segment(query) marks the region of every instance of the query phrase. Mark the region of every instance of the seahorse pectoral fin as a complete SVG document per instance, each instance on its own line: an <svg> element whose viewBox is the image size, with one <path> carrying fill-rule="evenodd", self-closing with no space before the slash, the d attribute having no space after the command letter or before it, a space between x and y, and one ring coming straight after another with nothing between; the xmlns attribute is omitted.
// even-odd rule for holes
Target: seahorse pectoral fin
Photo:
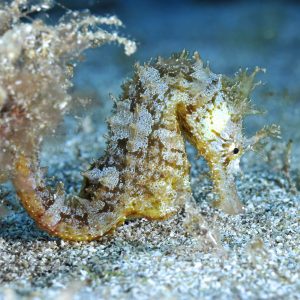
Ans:
<svg viewBox="0 0 300 300"><path fill-rule="evenodd" d="M17 158L15 167L16 173L13 179L13 183L16 189L18 195L24 207L36 222L38 226L52 235L57 236L65 240L86 241L97 239L103 235L113 230L124 222L126 217L121 204L118 207L100 200L87 199L76 196L67 196L61 183L55 191L45 185L40 175L40 170L37 163L33 163L31 159L21 155Z"/></svg>

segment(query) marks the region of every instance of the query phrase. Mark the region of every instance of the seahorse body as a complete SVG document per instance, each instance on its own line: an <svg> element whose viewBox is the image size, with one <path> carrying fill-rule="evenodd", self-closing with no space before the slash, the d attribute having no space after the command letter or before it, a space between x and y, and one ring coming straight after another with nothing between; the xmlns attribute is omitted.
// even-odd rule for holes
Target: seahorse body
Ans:
<svg viewBox="0 0 300 300"><path fill-rule="evenodd" d="M167 59L160 58L142 66L136 64L134 77L124 85L121 97L115 104L112 116L109 120L109 136L106 154L95 162L84 174L84 180L79 196L67 196L60 186L54 191L45 185L39 171L38 162L21 155L16 166L17 170L14 182L17 192L24 206L40 227L52 234L68 240L93 240L113 230L128 218L164 219L174 214L182 207L185 200L191 193L189 174L190 168L185 149L185 138L189 141L208 162L218 199L215 205L232 214L241 212L243 208L238 196L234 182L234 175L237 171L241 155L261 138L267 135L268 130L264 129L251 139L246 139L242 132L242 122L245 114L254 112L249 101L249 95L254 86L253 79L257 70L248 76L246 72L239 72L234 79L213 73L208 67L204 67L197 53L191 58L184 52Z"/></svg>

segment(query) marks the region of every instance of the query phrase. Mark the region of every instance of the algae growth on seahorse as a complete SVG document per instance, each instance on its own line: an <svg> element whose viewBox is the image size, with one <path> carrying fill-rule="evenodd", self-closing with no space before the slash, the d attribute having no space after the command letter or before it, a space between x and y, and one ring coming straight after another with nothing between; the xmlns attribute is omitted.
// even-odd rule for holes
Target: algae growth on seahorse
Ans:
<svg viewBox="0 0 300 300"><path fill-rule="evenodd" d="M197 53L191 58L185 51L169 58L159 58L144 65L136 64L133 78L124 84L122 94L116 102L112 115L108 122L109 128L109 136L105 155L92 164L85 173L81 192L76 196L66 195L61 184L55 189L45 186L39 167L38 162L21 155L16 164L16 175L13 182L24 207L39 226L51 234L69 240L93 240L113 230L128 218L146 218L150 220L163 220L174 214L183 207L185 201L192 193L190 183L190 167L185 148L185 140L189 141L206 160L210 168L217 199L215 205L231 215L242 212L243 206L238 196L233 177L239 169L240 157L263 138L269 135L279 134L276 126L265 127L252 138L245 138L242 123L245 115L256 113L250 103L249 96L255 85L254 78L259 69L250 74L245 71L240 71L232 78L214 73L204 65Z"/></svg>

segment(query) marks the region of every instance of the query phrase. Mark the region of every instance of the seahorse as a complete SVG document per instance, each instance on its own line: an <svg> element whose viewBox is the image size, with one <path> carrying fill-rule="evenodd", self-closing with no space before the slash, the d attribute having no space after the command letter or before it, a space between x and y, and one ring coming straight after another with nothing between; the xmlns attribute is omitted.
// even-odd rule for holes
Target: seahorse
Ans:
<svg viewBox="0 0 300 300"><path fill-rule="evenodd" d="M182 208L186 200L192 193L190 181L190 164L187 157L185 141L189 141L206 160L210 168L211 176L218 199L214 204L229 214L239 214L244 210L235 185L234 176L239 170L239 162L241 157L247 150L251 150L261 139L269 135L278 135L278 128L274 125L265 127L249 139L243 135L243 117L257 112L250 102L250 94L255 86L254 77L260 69L256 68L252 74L241 70L232 78L214 73L204 64L197 51L192 57L185 51L167 58L160 57L143 65L136 64L133 77L124 84L121 96L115 101L112 115L108 121L109 131L106 150L104 156L95 161L83 175L84 179L80 193L76 196L66 195L61 183L55 189L47 187L41 174L38 160L21 154L16 164L16 175L13 181L18 195L24 207L40 227L52 235L68 240L87 241L97 239L124 223L126 219L139 218L146 218L150 220L163 220L173 215Z"/></svg>

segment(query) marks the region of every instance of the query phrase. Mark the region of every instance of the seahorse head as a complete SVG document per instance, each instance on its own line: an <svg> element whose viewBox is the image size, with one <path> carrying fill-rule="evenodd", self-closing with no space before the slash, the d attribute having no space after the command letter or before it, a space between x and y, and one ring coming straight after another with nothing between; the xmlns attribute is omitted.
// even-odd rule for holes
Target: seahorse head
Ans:
<svg viewBox="0 0 300 300"><path fill-rule="evenodd" d="M251 104L250 95L255 86L254 77L261 69L256 68L253 73L249 74L245 71L239 71L234 78L229 78L225 76L212 73L208 68L204 68L201 60L197 59L194 65L195 72L192 74L193 78L194 91L192 96L193 100L187 104L181 104L178 108L179 121L190 142L195 146L201 156L205 158L211 170L211 175L216 193L220 197L215 202L216 206L231 214L242 212L243 207L239 199L234 180L235 176L239 173L239 165L241 156L247 151L252 149L260 140L270 134L278 134L278 128L274 126L268 128L264 128L251 138L245 138L243 131L243 120L246 115L258 113Z"/></svg>

